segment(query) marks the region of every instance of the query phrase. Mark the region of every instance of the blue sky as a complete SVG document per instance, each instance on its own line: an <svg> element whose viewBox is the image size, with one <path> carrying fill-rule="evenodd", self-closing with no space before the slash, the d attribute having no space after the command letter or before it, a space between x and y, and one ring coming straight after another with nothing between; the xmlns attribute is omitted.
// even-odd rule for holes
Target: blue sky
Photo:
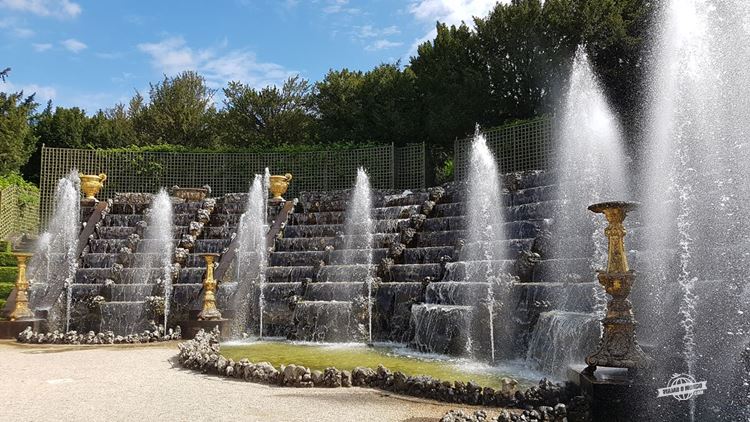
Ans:
<svg viewBox="0 0 750 422"><path fill-rule="evenodd" d="M12 71L7 83L0 83L0 91L36 92L40 104L51 98L56 105L84 107L88 113L128 100L137 89L146 95L149 83L184 70L197 70L205 76L212 87L219 88L230 80L238 80L256 87L279 83L295 73L313 81L321 79L330 68L366 70L382 62L407 61L419 43L432 38L436 20L453 24L471 20L471 16L485 16L496 0L292 0L162 1L0 0L0 68L11 67Z"/></svg>

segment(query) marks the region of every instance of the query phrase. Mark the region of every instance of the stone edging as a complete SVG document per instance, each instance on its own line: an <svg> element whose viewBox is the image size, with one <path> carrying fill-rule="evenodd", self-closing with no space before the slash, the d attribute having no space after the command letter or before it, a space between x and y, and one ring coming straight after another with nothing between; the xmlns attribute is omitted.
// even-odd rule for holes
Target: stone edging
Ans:
<svg viewBox="0 0 750 422"><path fill-rule="evenodd" d="M482 387L472 382L451 381L443 381L427 376L408 376L398 371L392 372L381 365L376 370L359 366L352 371L327 368L323 371L311 370L303 366L293 365L282 366L278 369L268 362L252 363L247 358L236 362L221 355L217 329L209 333L201 330L194 339L178 344L179 349L178 360L181 366L198 371L248 381L288 387L326 387L330 388L358 386L380 389L396 393L435 400L443 402L525 409L542 406L553 407L560 403L569 403L577 394L575 387L569 383L557 384L543 378L538 385L522 391L518 390L512 384L498 392L489 387Z"/></svg>

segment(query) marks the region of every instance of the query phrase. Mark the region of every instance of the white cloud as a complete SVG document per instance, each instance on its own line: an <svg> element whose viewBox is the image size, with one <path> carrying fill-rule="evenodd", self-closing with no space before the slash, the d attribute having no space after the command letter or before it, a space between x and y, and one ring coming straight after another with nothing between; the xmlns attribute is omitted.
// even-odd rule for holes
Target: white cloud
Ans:
<svg viewBox="0 0 750 422"><path fill-rule="evenodd" d="M198 71L206 77L208 85L214 88L218 88L224 85L229 81L240 81L257 88L280 83L287 78L298 73L287 69L280 64L260 62L254 53L246 50L237 50L225 51L226 43L217 47L195 50L188 45L182 37L171 37L156 43L146 43L137 45L139 50L151 56L152 66L164 74L173 75L186 70Z"/></svg>
<svg viewBox="0 0 750 422"><path fill-rule="evenodd" d="M17 19L13 18L4 18L0 20L0 29L5 29L11 35L20 38L26 38L30 37L34 35L34 31L28 28L24 27L19 23Z"/></svg>
<svg viewBox="0 0 750 422"><path fill-rule="evenodd" d="M0 7L16 11L27 12L40 16L46 17L67 18L76 18L82 11L81 6L77 3L67 0L0 0Z"/></svg>
<svg viewBox="0 0 750 422"><path fill-rule="evenodd" d="M68 50L74 53L78 53L83 50L87 48L86 44L78 40L71 38L72 39L67 39L60 42L61 45Z"/></svg>
<svg viewBox="0 0 750 422"><path fill-rule="evenodd" d="M35 93L35 99L37 103L43 104L50 100L54 100L58 94L54 87L35 84L28 84L16 85L9 81L4 83L0 82L0 92L13 93L23 91L24 95L30 95Z"/></svg>
<svg viewBox="0 0 750 422"><path fill-rule="evenodd" d="M387 36L400 34L400 30L395 26L391 26L384 28L376 28L371 25L363 25L365 26L356 27L356 36L360 38L370 38L383 37Z"/></svg>
<svg viewBox="0 0 750 422"><path fill-rule="evenodd" d="M36 52L43 52L48 50L52 48L52 44L48 43L33 43L32 46Z"/></svg>
<svg viewBox="0 0 750 422"><path fill-rule="evenodd" d="M386 39L379 39L365 47L366 50L371 51L376 51L398 47L404 44L400 42L393 42Z"/></svg>
<svg viewBox="0 0 750 422"><path fill-rule="evenodd" d="M436 35L435 23L439 21L448 25L459 25L462 21L471 26L473 17L484 17L499 2L508 3L510 0L419 0L411 3L409 7L409 11L417 21L430 25L429 31L422 37L414 41L408 54L412 55L416 54L417 47L424 42L432 40Z"/></svg>
<svg viewBox="0 0 750 422"><path fill-rule="evenodd" d="M351 14L357 14L361 12L359 8L348 7L349 3L349 0L328 0L327 5L323 8L323 12L327 14L336 14L340 13Z"/></svg>

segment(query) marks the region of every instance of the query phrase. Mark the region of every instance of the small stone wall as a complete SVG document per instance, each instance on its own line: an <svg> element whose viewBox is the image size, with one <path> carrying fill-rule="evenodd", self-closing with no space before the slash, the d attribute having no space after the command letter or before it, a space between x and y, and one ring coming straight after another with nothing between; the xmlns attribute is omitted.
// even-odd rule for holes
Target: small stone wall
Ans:
<svg viewBox="0 0 750 422"><path fill-rule="evenodd" d="M93 330L86 333L78 333L75 331L70 331L66 333L56 331L45 333L35 332L28 326L24 331L18 334L17 339L18 343L39 344L60 344L83 345L126 344L133 344L150 343L177 340L181 340L181 330L179 325L175 330L171 329L165 335L163 327L156 327L152 330L147 330L139 334L133 334L125 336L116 335L111 331L95 333Z"/></svg>
<svg viewBox="0 0 750 422"><path fill-rule="evenodd" d="M496 406L511 408L532 409L544 406L550 409L561 403L570 403L578 392L572 384L556 384L542 378L538 385L522 391L515 389L515 380L508 380L502 390L479 386L473 382L443 381L427 376L408 376L399 371L393 372L380 365L377 369L358 367L351 371L328 368L323 371L311 370L303 366L291 365L276 368L268 362L253 363L246 358L236 362L221 355L218 334L216 330L210 333L201 330L194 339L179 344L178 360L183 367L217 375L241 379L248 381L291 387L326 387L330 388L359 386L385 390L401 394L447 402L474 405Z"/></svg>

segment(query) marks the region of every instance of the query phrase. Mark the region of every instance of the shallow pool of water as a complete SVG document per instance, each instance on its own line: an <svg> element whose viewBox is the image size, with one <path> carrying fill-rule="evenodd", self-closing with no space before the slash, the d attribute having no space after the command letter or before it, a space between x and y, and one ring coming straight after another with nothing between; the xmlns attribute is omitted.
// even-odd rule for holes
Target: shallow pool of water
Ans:
<svg viewBox="0 0 750 422"><path fill-rule="evenodd" d="M525 368L522 364L512 362L500 365L490 365L464 359L459 359L438 355L419 353L400 345L386 344L377 344L371 347L358 343L350 344L329 344L265 340L248 342L229 342L221 345L222 356L236 360L246 358L253 362L267 361L275 366L294 364L305 366L313 370L323 370L328 367L335 367L341 370L352 370L358 366L369 367L375 370L380 363L392 371L400 371L410 376L428 375L441 380L473 381L482 386L498 388L502 377L516 378L522 388L534 385L545 375Z"/></svg>

